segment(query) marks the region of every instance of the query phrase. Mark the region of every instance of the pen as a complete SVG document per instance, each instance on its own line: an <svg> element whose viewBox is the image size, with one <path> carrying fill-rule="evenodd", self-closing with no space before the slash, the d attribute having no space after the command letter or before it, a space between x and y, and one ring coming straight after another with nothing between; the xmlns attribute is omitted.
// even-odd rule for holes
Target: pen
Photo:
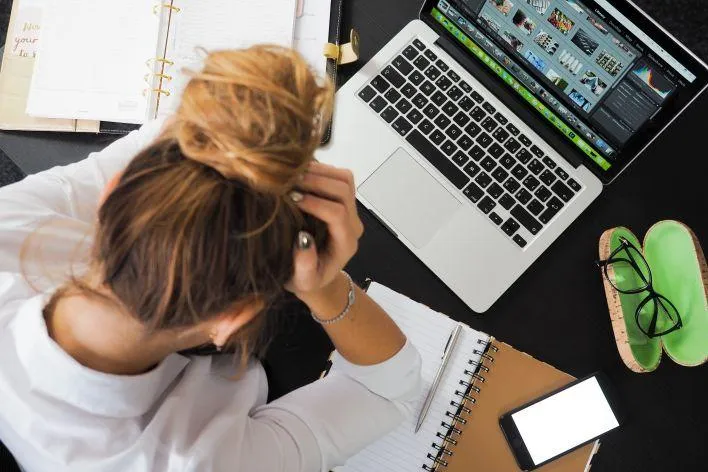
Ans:
<svg viewBox="0 0 708 472"><path fill-rule="evenodd" d="M429 409L443 374L445 370L458 339L463 326L459 322L448 338L443 354L442 360L420 412L415 429L416 434L418 432L424 421Z"/></svg>

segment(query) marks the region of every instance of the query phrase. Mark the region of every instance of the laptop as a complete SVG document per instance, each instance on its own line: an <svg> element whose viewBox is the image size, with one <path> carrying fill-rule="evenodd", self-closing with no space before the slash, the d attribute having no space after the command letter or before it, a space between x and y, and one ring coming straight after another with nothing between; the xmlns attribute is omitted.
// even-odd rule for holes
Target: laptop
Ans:
<svg viewBox="0 0 708 472"><path fill-rule="evenodd" d="M427 0L422 7L418 20L410 22L337 92L333 135L329 145L317 153L319 160L353 170L359 200L474 311L485 312L552 243L644 150L704 91L708 82L708 66L628 0Z"/></svg>

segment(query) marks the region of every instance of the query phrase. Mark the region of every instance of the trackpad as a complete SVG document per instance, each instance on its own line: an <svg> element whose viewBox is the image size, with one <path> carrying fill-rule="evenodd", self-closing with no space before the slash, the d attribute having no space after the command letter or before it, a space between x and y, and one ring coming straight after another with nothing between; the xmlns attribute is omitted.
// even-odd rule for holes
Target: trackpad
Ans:
<svg viewBox="0 0 708 472"><path fill-rule="evenodd" d="M390 223L416 247L422 248L430 241L439 229L443 227L460 206L460 202L453 196L432 176L403 149L399 147L358 189L359 193L369 201Z"/></svg>

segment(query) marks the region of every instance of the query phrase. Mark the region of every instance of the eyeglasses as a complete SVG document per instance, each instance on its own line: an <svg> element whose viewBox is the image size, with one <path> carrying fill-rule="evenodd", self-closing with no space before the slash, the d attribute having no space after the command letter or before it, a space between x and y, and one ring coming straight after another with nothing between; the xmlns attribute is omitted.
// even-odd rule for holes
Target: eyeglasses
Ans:
<svg viewBox="0 0 708 472"><path fill-rule="evenodd" d="M652 274L648 263L640 251L624 237L620 237L620 245L612 252L607 260L595 262L602 271L605 277L614 289L623 294L639 294L647 291L647 294L637 306L635 313L635 320L640 330L646 335L651 338L662 336L682 328L682 320L676 307L665 297L654 290L652 283ZM612 279L609 275L608 270L611 266L614 273Z"/></svg>

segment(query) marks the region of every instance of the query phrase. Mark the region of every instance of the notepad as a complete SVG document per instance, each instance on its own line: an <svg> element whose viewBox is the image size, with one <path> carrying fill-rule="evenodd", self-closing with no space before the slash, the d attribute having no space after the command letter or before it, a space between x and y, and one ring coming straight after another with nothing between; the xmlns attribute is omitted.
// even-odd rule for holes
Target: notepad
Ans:
<svg viewBox="0 0 708 472"><path fill-rule="evenodd" d="M139 124L159 115L161 106L170 107L186 82L182 68L199 65L199 47L209 50L244 47L258 43L265 43L292 46L296 0L210 0L206 2L125 0L116 3L102 0L64 0L60 2L48 2L45 7L43 28L26 110L32 116L114 121Z"/></svg>
<svg viewBox="0 0 708 472"><path fill-rule="evenodd" d="M519 469L498 424L499 417L510 410L572 381L572 377L464 324L461 336L453 352L424 423L418 433L414 433L416 418L410 418L388 435L370 445L347 461L344 466L336 468L334 472L368 472L372 471L407 472L422 470L446 472L480 471L487 472L513 472ZM458 323L450 318L377 283L372 283L366 291L393 319L421 354L424 389L417 401L416 412L420 411L429 387L437 370L449 336ZM542 472L582 472L588 469L599 442L581 448L538 469Z"/></svg>

